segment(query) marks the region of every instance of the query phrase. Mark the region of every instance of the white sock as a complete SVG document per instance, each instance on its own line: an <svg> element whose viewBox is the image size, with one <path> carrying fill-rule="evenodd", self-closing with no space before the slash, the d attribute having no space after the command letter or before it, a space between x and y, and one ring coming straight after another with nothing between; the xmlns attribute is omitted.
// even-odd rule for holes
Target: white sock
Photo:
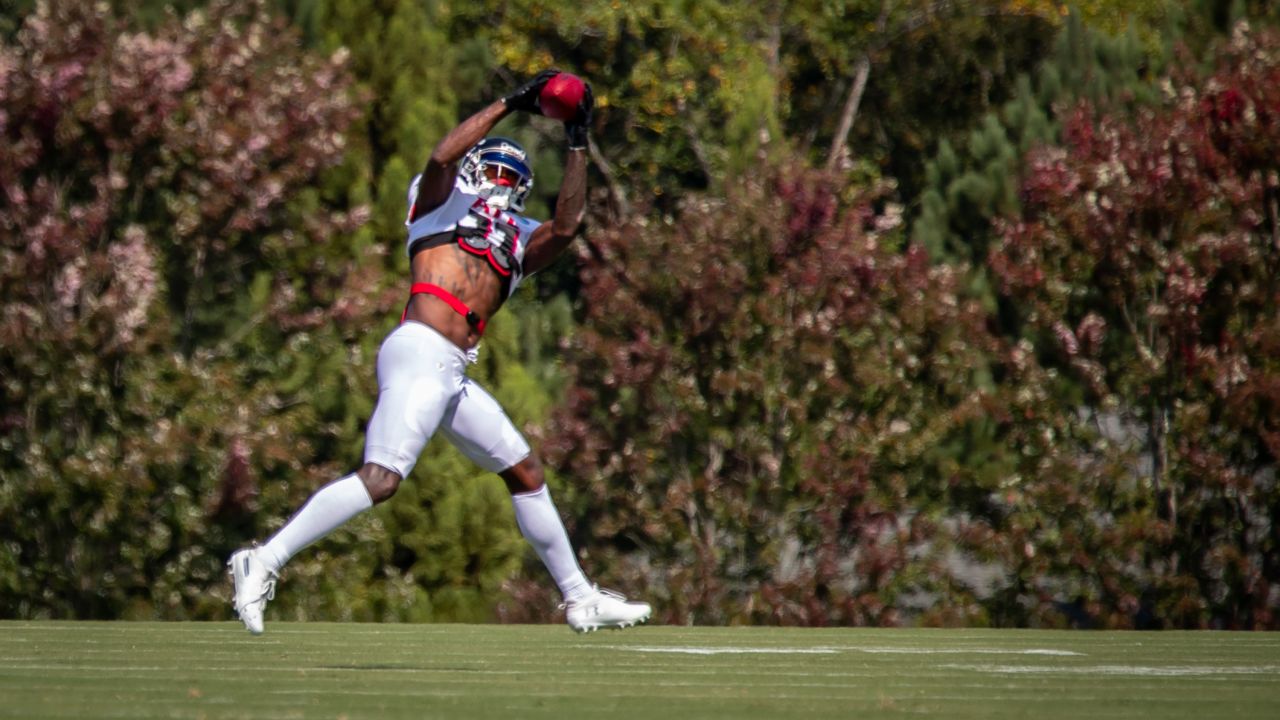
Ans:
<svg viewBox="0 0 1280 720"><path fill-rule="evenodd" d="M329 484L314 493L304 506L261 548L262 558L268 565L275 563L271 570L278 571L295 554L317 540L327 535L356 515L372 507L372 500L362 480L354 473Z"/></svg>
<svg viewBox="0 0 1280 720"><path fill-rule="evenodd" d="M537 491L511 495L517 523L526 540L532 545L559 588L566 601L574 601L590 596L593 589L578 565L562 521L550 497L548 489L545 485Z"/></svg>

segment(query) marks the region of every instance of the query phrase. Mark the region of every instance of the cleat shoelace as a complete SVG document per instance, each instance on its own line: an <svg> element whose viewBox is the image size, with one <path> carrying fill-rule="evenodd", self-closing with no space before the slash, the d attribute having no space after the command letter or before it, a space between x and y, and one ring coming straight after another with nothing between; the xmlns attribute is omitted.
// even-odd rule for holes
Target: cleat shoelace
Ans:
<svg viewBox="0 0 1280 720"><path fill-rule="evenodd" d="M589 602L595 604L603 597L614 599L620 602L627 602L626 597L618 592L596 586L594 587L596 594L583 601L559 603L558 609L564 610L572 606L574 607L585 604Z"/></svg>

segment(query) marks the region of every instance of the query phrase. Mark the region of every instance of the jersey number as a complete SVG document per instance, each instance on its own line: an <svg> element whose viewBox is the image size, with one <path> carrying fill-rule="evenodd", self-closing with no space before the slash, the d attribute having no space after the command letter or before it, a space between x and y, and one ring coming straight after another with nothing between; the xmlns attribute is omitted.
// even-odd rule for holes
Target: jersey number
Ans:
<svg viewBox="0 0 1280 720"><path fill-rule="evenodd" d="M491 208L482 200L477 200L471 207L467 215L457 223L459 244L464 249L475 254L487 257L493 269L503 276L509 276L513 269L518 269L518 260L516 256L520 232L513 218L501 211Z"/></svg>

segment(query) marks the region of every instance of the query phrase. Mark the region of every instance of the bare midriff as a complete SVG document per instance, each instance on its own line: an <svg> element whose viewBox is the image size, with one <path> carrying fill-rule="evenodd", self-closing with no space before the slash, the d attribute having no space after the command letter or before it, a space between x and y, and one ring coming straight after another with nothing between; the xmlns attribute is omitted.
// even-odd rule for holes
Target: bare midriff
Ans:
<svg viewBox="0 0 1280 720"><path fill-rule="evenodd" d="M449 292L487 322L505 301L502 279L485 258L467 252L453 242L417 252L412 261L412 277L414 283L431 283ZM405 320L422 323L434 329L463 350L469 350L479 342L481 335L464 317L443 300L431 294L416 294L409 299Z"/></svg>

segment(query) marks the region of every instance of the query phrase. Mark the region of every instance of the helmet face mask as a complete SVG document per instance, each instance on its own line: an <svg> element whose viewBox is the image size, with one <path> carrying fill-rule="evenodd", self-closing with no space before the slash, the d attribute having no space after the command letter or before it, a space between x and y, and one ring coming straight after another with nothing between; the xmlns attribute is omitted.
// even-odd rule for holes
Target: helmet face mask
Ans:
<svg viewBox="0 0 1280 720"><path fill-rule="evenodd" d="M526 162L526 152L517 142L506 138L495 137L484 139L467 152L461 161L459 174L477 190L477 194L491 206L501 210L523 211L525 200L533 185L533 174Z"/></svg>

